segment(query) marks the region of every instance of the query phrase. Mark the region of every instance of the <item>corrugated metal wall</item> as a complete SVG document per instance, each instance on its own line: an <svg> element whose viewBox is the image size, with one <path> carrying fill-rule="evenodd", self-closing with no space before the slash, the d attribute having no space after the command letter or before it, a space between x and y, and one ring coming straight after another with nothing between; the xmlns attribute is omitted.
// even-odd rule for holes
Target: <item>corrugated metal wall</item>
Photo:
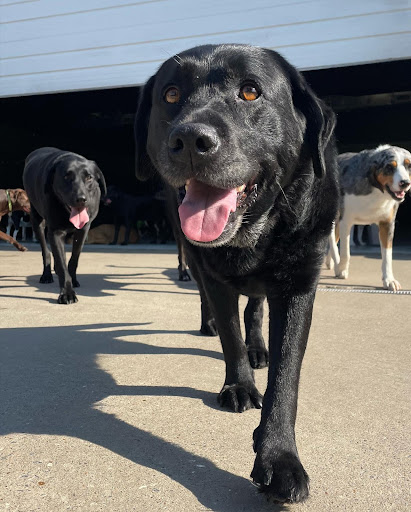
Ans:
<svg viewBox="0 0 411 512"><path fill-rule="evenodd" d="M229 42L247 43L276 49L300 69L315 69L407 58L411 57L411 0L206 0L147 0L143 1L109 0L0 0L0 35L1 41L0 80L0 96L9 96L127 86L143 83L168 56L198 44Z"/></svg>

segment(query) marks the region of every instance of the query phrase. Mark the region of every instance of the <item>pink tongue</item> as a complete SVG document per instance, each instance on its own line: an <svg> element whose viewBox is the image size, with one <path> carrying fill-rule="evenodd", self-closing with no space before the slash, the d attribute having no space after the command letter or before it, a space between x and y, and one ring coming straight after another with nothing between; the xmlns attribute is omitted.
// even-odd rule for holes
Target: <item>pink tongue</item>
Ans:
<svg viewBox="0 0 411 512"><path fill-rule="evenodd" d="M79 229L83 228L85 224L89 221L89 218L88 213L86 207L81 210L77 208L73 207L71 209L70 218L70 222L78 229Z"/></svg>
<svg viewBox="0 0 411 512"><path fill-rule="evenodd" d="M215 240L221 235L227 223L230 213L236 210L237 193L236 189L226 190L210 186L193 179L189 183L184 200L179 208L179 215L182 229L187 238L196 241L203 242L207 242Z"/></svg>

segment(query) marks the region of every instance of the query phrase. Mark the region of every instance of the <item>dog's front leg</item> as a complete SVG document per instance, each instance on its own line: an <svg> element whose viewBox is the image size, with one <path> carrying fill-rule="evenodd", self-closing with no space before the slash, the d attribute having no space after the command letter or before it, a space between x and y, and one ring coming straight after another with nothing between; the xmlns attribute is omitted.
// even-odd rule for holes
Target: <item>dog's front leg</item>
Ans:
<svg viewBox="0 0 411 512"><path fill-rule="evenodd" d="M270 311L269 358L268 384L264 398L260 424L254 433L254 447L256 458L251 476L261 489L276 501L285 502L294 502L303 501L309 494L309 479L299 459L295 439L294 429L296 417L299 377L311 323L312 311L315 291L306 294L302 293L285 297L268 297Z"/></svg>
<svg viewBox="0 0 411 512"><path fill-rule="evenodd" d="M341 219L339 227L340 231L340 260L338 264L339 265L335 265L335 273L336 277L343 279L347 279L349 274L350 250L350 234L353 223L345 219Z"/></svg>
<svg viewBox="0 0 411 512"><path fill-rule="evenodd" d="M78 265L79 258L87 236L90 227L88 223L87 225L80 230L76 230L73 236L73 243L72 254L68 264L68 270L72 280L73 287L79 287L80 285L77 279L76 273Z"/></svg>
<svg viewBox="0 0 411 512"><path fill-rule="evenodd" d="M64 244L67 233L65 230L50 230L49 238L54 260L54 269L59 278L60 292L58 299L58 304L69 304L77 302L77 298L72 285L72 279L68 271L66 260L65 248Z"/></svg>
<svg viewBox="0 0 411 512"><path fill-rule="evenodd" d="M126 216L125 221L125 233L123 242L121 242L121 245L128 245L131 231L132 226L131 219L131 218Z"/></svg>
<svg viewBox="0 0 411 512"><path fill-rule="evenodd" d="M114 237L112 241L111 243L110 241L110 245L116 245L117 243L121 225L120 220L116 217L115 216L114 225Z"/></svg>
<svg viewBox="0 0 411 512"><path fill-rule="evenodd" d="M339 224L333 221L332 229L329 238L329 246L326 257L325 261L327 269L337 268L340 262L340 258L337 245L339 237Z"/></svg>
<svg viewBox="0 0 411 512"><path fill-rule="evenodd" d="M394 291L399 291L401 287L400 283L393 277L392 260L392 248L395 224L392 220L391 222L379 222L379 235L382 259L382 279L384 288Z"/></svg>
<svg viewBox="0 0 411 512"><path fill-rule="evenodd" d="M238 304L239 295L234 289L207 276L203 283L211 304L222 345L226 368L226 375L224 385L218 397L220 405L227 407L236 412L242 412L251 408L260 408L262 403L262 396L256 388L254 380L254 374L249 362L247 350L241 334Z"/></svg>

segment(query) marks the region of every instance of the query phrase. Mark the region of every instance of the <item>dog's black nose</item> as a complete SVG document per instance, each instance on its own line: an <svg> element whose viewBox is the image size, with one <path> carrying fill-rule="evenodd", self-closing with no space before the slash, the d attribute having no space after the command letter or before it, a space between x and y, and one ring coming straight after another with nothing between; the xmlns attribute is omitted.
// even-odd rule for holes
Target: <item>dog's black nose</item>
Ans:
<svg viewBox="0 0 411 512"><path fill-rule="evenodd" d="M403 189L407 188L410 184L411 183L410 180L401 180L399 183L400 188Z"/></svg>
<svg viewBox="0 0 411 512"><path fill-rule="evenodd" d="M220 140L216 131L213 127L199 123L188 123L176 127L170 134L168 142L169 151L172 156L176 156L180 159L202 157L207 157L216 153L220 145Z"/></svg>
<svg viewBox="0 0 411 512"><path fill-rule="evenodd" d="M80 207L85 205L87 201L86 197L84 196L79 196L76 200L76 206Z"/></svg>

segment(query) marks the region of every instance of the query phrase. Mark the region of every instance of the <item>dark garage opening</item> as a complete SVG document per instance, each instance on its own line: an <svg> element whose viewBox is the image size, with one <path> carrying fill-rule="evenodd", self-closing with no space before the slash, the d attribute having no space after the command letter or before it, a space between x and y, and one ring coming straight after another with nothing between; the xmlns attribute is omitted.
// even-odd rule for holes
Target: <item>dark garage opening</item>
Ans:
<svg viewBox="0 0 411 512"><path fill-rule="evenodd" d="M0 188L15 188L23 186L21 179L25 157L33 150L42 146L52 146L76 152L96 161L102 169L108 184L114 184L135 195L144 195L156 188L158 184L137 182L134 176L133 120L139 91L138 86L113 89L7 98L1 99L1 111L0 134L1 138L0 171ZM411 115L411 60L406 60L359 66L310 71L304 73L314 90L335 109L338 120L336 133L339 151L357 151L386 143L401 146L411 151L411 134L408 126ZM407 197L398 214L394 245L411 244L411 198ZM101 210L95 224L109 221L106 210Z"/></svg>

